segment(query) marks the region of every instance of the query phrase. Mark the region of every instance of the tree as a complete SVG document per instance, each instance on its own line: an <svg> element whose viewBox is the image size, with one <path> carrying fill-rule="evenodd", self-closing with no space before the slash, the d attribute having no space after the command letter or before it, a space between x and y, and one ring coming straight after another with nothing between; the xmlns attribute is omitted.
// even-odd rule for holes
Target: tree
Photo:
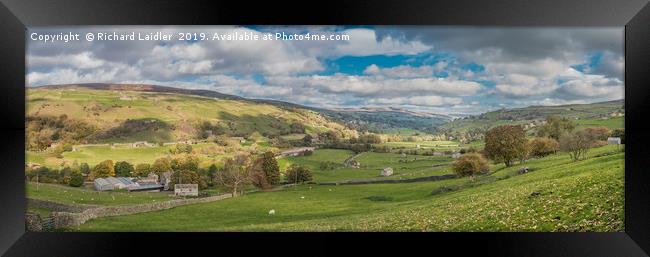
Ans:
<svg viewBox="0 0 650 257"><path fill-rule="evenodd" d="M520 148L519 147L518 154L519 162L522 163L523 163L529 159L530 157L531 150L531 146L529 140L526 138L524 138L524 142Z"/></svg>
<svg viewBox="0 0 650 257"><path fill-rule="evenodd" d="M173 148L169 150L171 152L169 153L175 154L188 153L186 154L192 153L192 147L190 144L180 143L178 144L176 144Z"/></svg>
<svg viewBox="0 0 650 257"><path fill-rule="evenodd" d="M232 158L227 158L224 163L224 167L222 171L217 172L216 181L218 184L223 186L230 190L233 196L234 197L238 195L238 190L243 190L244 186L250 183L251 179L250 169L251 161L249 156L244 154L240 154Z"/></svg>
<svg viewBox="0 0 650 257"><path fill-rule="evenodd" d="M207 188L207 183L197 172L185 170L179 170L173 172L171 176L169 184L169 188L174 188L174 184L197 184L199 189L202 190Z"/></svg>
<svg viewBox="0 0 650 257"><path fill-rule="evenodd" d="M80 172L85 175L87 176L90 175L90 170L91 172L89 165L86 163L81 163L79 167Z"/></svg>
<svg viewBox="0 0 650 257"><path fill-rule="evenodd" d="M358 141L360 143L373 144L377 144L382 143L381 137L379 135L370 133L368 134L366 134L359 136Z"/></svg>
<svg viewBox="0 0 650 257"><path fill-rule="evenodd" d="M310 134L306 134L303 138L304 139L302 139L306 146L307 145L311 145L313 138Z"/></svg>
<svg viewBox="0 0 650 257"><path fill-rule="evenodd" d="M292 164L287 170L285 176L285 181L288 183L300 183L313 180L312 179L312 174L310 169L304 166L299 165L295 164Z"/></svg>
<svg viewBox="0 0 650 257"><path fill-rule="evenodd" d="M160 177L161 175L162 177L162 173L167 172L172 170L170 162L171 161L167 158L160 158L156 160L155 160L152 166L151 167L151 172L153 172Z"/></svg>
<svg viewBox="0 0 650 257"><path fill-rule="evenodd" d="M212 186L212 182L215 180L217 172L218 172L218 167L214 163L210 165L207 170L209 185Z"/></svg>
<svg viewBox="0 0 650 257"><path fill-rule="evenodd" d="M178 170L183 170L194 171L194 172L198 171L198 167L199 161L198 157L197 157L193 155L182 155L179 157L173 158L170 163L171 169L175 171Z"/></svg>
<svg viewBox="0 0 650 257"><path fill-rule="evenodd" d="M266 152L257 158L251 167L252 182L256 187L264 189L268 189L272 185L277 185L280 181L280 175L279 166L274 154L271 152Z"/></svg>
<svg viewBox="0 0 650 257"><path fill-rule="evenodd" d="M538 129L538 136L543 137L549 137L554 139L559 140L561 136L565 134L570 133L576 128L574 122L566 118L562 118L555 116L550 116L546 118L546 123Z"/></svg>
<svg viewBox="0 0 650 257"><path fill-rule="evenodd" d="M68 184L70 180L72 171L74 170L68 166L66 166L60 170L59 178L60 177L63 179L59 182L63 184Z"/></svg>
<svg viewBox="0 0 650 257"><path fill-rule="evenodd" d="M575 161L587 158L588 151L593 145L595 141L591 134L585 131L579 131L571 135L565 135L561 137L559 142L561 150L569 153L570 157Z"/></svg>
<svg viewBox="0 0 650 257"><path fill-rule="evenodd" d="M135 176L140 177L147 177L151 171L151 165L146 163L140 163L135 166Z"/></svg>
<svg viewBox="0 0 650 257"><path fill-rule="evenodd" d="M305 127L302 123L298 122L294 122L290 124L290 132L293 133L297 134L301 134L305 133Z"/></svg>
<svg viewBox="0 0 650 257"><path fill-rule="evenodd" d="M256 161L251 168L250 175L250 180L251 182L254 186L263 190L271 189L271 185L268 181L268 179L265 174L261 167L260 163Z"/></svg>
<svg viewBox="0 0 650 257"><path fill-rule="evenodd" d="M115 176L115 172L113 162L112 160L105 160L93 167L92 174L92 178L96 179L97 178L102 178L111 177Z"/></svg>
<svg viewBox="0 0 650 257"><path fill-rule="evenodd" d="M467 153L456 159L452 165L452 170L459 176L472 176L481 173L487 173L490 169L488 161L480 154L476 153Z"/></svg>
<svg viewBox="0 0 650 257"><path fill-rule="evenodd" d="M526 148L527 140L525 136L525 133L521 126L506 125L493 128L486 133L485 140L485 148L484 150L487 157L497 162L502 162L508 167L512 166L514 160L518 159L522 159L522 155L526 153Z"/></svg>
<svg viewBox="0 0 650 257"><path fill-rule="evenodd" d="M606 141L608 136L610 135L610 131L608 128L604 127L589 127L591 128L586 128L585 130L594 140L605 141Z"/></svg>
<svg viewBox="0 0 650 257"><path fill-rule="evenodd" d="M319 140L327 144L335 144L339 142L340 138L339 134L334 131L330 130L319 134L318 133Z"/></svg>
<svg viewBox="0 0 650 257"><path fill-rule="evenodd" d="M131 177L133 174L134 169L133 165L125 161L115 162L114 168L115 172L118 177Z"/></svg>
<svg viewBox="0 0 650 257"><path fill-rule="evenodd" d="M82 186L84 182L84 178L80 171L73 171L70 176L70 180L68 184L69 186L74 187L78 187Z"/></svg>
<svg viewBox="0 0 650 257"><path fill-rule="evenodd" d="M545 138L537 137L530 141L529 146L530 144L530 152L531 156L539 158L540 157L544 157L556 153L559 149L559 143L555 139L549 138Z"/></svg>

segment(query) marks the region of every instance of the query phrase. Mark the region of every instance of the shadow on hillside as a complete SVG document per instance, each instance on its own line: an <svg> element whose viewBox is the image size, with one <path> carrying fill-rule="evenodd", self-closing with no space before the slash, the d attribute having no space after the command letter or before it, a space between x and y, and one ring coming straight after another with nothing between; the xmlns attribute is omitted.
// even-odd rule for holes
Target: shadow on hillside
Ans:
<svg viewBox="0 0 650 257"><path fill-rule="evenodd" d="M257 115L243 114L239 116L223 111L219 111L218 114L221 120L225 122L230 133L235 136L247 136L254 132L257 132L265 136L274 135L285 135L291 133L291 124L294 122L282 117L277 117L266 114Z"/></svg>
<svg viewBox="0 0 650 257"><path fill-rule="evenodd" d="M95 134L92 141L101 142L127 142L138 141L161 142L172 141L171 129L172 131L172 126L165 122L158 119L150 118L144 118L142 119L128 119L120 123L116 126L107 130L101 131Z"/></svg>

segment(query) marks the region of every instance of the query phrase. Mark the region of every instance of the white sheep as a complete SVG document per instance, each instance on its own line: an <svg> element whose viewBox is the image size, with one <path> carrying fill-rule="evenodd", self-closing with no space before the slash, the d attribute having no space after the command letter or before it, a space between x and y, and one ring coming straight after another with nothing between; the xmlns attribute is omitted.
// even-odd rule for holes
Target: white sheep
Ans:
<svg viewBox="0 0 650 257"><path fill-rule="evenodd" d="M270 210L268 214L270 215L274 215L275 214L275 210L273 209L271 210Z"/></svg>

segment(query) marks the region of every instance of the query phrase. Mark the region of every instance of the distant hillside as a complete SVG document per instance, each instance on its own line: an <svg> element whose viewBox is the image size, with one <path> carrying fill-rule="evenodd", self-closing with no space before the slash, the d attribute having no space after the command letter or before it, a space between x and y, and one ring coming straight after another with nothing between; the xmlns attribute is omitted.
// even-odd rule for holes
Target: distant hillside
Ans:
<svg viewBox="0 0 650 257"><path fill-rule="evenodd" d="M416 112L395 108L370 108L348 109L329 109L305 106L297 104L275 100L263 99L255 99L245 98L233 95L224 94L210 90L184 89L172 87L154 85L132 84L116 84L94 83L88 83L84 84L51 85L40 88L57 89L63 89L73 87L97 90L124 91L167 93L215 98L219 99L244 101L248 102L274 105L280 108L291 110L295 108L315 111L329 118L362 130L368 130L376 132L380 132L387 129L402 128L406 128L425 131L433 129L452 120L451 116L427 113Z"/></svg>
<svg viewBox="0 0 650 257"><path fill-rule="evenodd" d="M588 104L579 104L555 106L531 106L522 108L504 109L483 113L484 114L470 116L452 121L439 128L444 131L465 132L474 129L485 129L504 124L528 124L534 121L540 121L549 116L556 116L568 118L574 120L579 126L603 126L613 128L624 127L624 100L616 100L612 101Z"/></svg>
<svg viewBox="0 0 650 257"><path fill-rule="evenodd" d="M251 100L207 90L188 90L148 85L128 85L84 84L82 85L63 85L27 88L27 115L26 126L31 126L36 131L51 127L55 130L66 122L46 117L58 117L65 114L67 120L83 122L71 124L76 128L83 128L84 136L91 132L89 126L94 128L92 134L81 139L91 142L130 142L142 140L160 142L195 138L205 130L232 136L247 136L257 131L264 136L276 136L303 132L312 134L330 130L335 130L348 135L356 132L314 111L297 108L284 108L280 106ZM56 136L45 135L55 139L61 131L52 131ZM207 121L209 125L199 128L200 124ZM296 122L303 126L294 126ZM51 124L41 128L45 124Z"/></svg>
<svg viewBox="0 0 650 257"><path fill-rule="evenodd" d="M343 121L362 130L368 130L378 132L398 128L406 128L424 131L431 131L435 128L444 124L452 120L451 116L419 112L415 112L407 110L395 108L359 108L357 109L347 109L319 110L324 114L335 119Z"/></svg>

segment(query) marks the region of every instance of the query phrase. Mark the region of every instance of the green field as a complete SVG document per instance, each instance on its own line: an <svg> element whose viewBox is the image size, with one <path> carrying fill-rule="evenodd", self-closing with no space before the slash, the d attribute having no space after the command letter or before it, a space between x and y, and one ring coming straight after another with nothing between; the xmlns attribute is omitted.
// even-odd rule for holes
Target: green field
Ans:
<svg viewBox="0 0 650 257"><path fill-rule="evenodd" d="M624 128L625 122L625 121L624 117L613 117L615 118L599 119L598 119L575 120L576 126L577 124L576 129L580 130L583 129L590 127L606 127L610 129L623 128Z"/></svg>
<svg viewBox="0 0 650 257"><path fill-rule="evenodd" d="M501 165L494 165L495 172L472 181L467 178L430 182L344 186L328 186L306 185L274 192L252 193L241 197L210 203L178 207L168 210L133 215L103 218L91 221L79 227L80 231L324 231L594 231L624 231L624 225L624 155L614 147L603 147L591 151L589 160L572 162L565 153L530 161L525 164L533 170L527 174L514 176L520 165L504 169ZM442 186L457 186L455 191L431 194ZM270 209L276 210L276 215L267 215Z"/></svg>
<svg viewBox="0 0 650 257"><path fill-rule="evenodd" d="M41 164L49 167L56 168L66 165L72 165L75 161L78 163L88 163L91 167L104 160L122 161L126 161L132 164L147 163L152 164L157 158L169 157L173 157L169 150L173 148L173 145L169 146L142 147L138 148L126 147L96 146L77 146L77 151L71 152L65 152L62 154L63 158L58 158L46 152L36 152L26 151L26 161ZM219 153L215 154L202 151L202 149L216 146L216 144L210 143L198 143L192 145L192 148L201 162L200 166L205 167L224 158L233 156L234 152L226 153ZM265 142L254 145L261 150L269 150L278 149L272 147ZM254 146L252 143L242 145L242 150L247 150Z"/></svg>
<svg viewBox="0 0 650 257"><path fill-rule="evenodd" d="M291 157L280 159L279 163L282 170L285 170L291 164L297 164L309 167L313 172L313 177L315 182L339 182L351 180L384 179L403 179L427 176L446 174L450 172L448 167L432 167L433 165L449 163L452 159L449 157L441 157L410 155L403 156L399 154L391 153L382 153L368 152L360 154L355 160L359 161L361 168L353 168L343 166L344 161L348 158L354 156L354 152L346 150L321 149L314 152L313 156L297 157ZM341 165L337 168L330 170L324 170L320 168L321 162L330 161ZM380 172L387 167L391 167L395 171L392 177L381 177Z"/></svg>

